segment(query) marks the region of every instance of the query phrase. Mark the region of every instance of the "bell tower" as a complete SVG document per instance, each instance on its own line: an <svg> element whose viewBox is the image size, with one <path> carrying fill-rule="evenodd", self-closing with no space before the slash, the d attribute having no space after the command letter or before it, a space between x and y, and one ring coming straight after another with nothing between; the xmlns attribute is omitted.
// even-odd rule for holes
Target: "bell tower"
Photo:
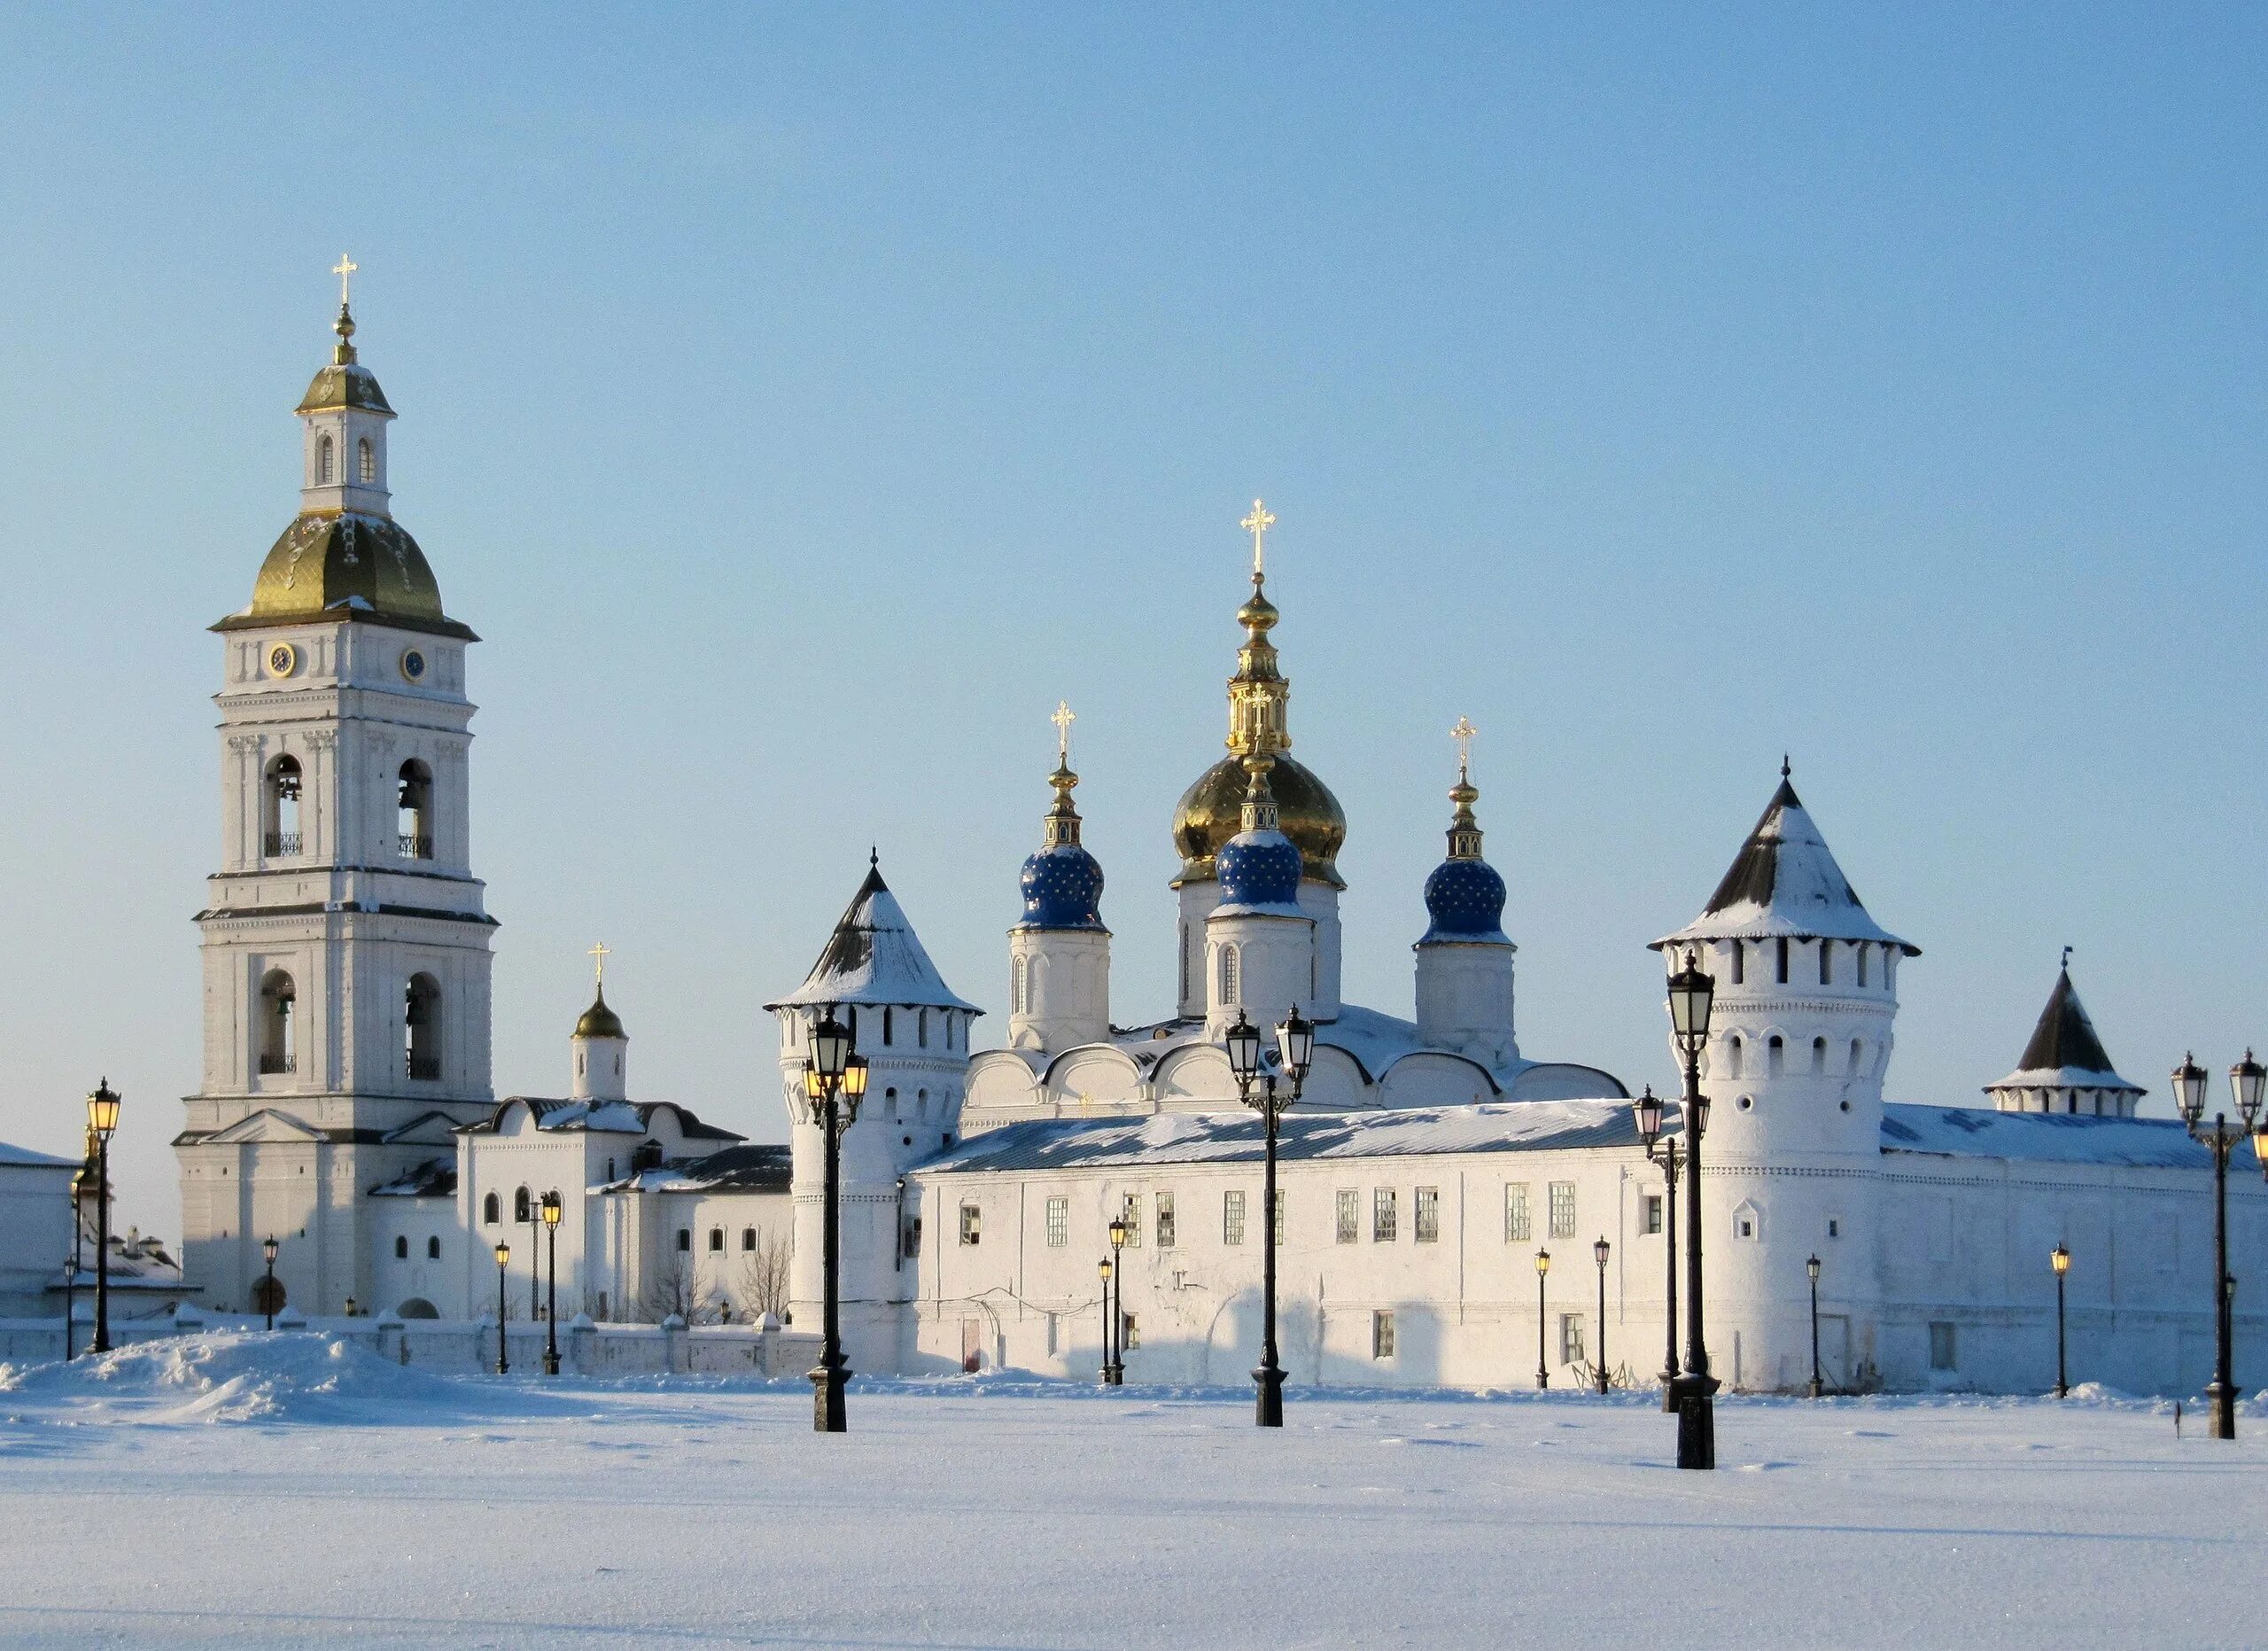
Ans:
<svg viewBox="0 0 2268 1651"><path fill-rule="evenodd" d="M454 1149L447 1130L490 1109L490 931L482 884L471 875L465 654L476 634L445 613L435 578L413 537L391 517L384 453L392 410L373 374L357 360L344 261L336 347L299 402L305 464L299 511L267 555L249 605L211 627L222 638L221 856L200 913L204 1016L203 1076L175 1148L182 1176L185 1268L216 1307L245 1310L267 1236L279 1240L277 1273L290 1301L312 1312L338 1312L348 1296L374 1306L363 1201L369 1189Z"/></svg>

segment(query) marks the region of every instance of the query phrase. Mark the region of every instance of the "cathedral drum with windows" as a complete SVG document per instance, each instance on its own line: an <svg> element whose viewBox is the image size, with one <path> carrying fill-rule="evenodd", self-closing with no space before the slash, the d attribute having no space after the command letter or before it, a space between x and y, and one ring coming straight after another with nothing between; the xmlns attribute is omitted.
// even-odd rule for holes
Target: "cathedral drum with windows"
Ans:
<svg viewBox="0 0 2268 1651"><path fill-rule="evenodd" d="M183 1192L184 1263L214 1307L247 1309L268 1236L282 1241L276 1272L290 1304L320 1313L371 1298L373 1241L361 1194L451 1149L450 1130L490 1109L490 930L481 885L469 868L467 647L476 635L445 612L436 580L416 541L391 515L385 445L393 410L353 345L354 321L342 299L334 351L298 405L305 452L299 510L260 567L251 604L212 627L223 641L221 862L200 914L205 1033L201 1079L176 1145Z"/></svg>

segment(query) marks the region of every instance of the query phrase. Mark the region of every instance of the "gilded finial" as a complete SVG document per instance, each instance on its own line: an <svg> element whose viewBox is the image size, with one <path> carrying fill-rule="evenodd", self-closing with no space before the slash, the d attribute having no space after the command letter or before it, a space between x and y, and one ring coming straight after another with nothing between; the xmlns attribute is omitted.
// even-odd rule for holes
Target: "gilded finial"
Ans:
<svg viewBox="0 0 2268 1651"><path fill-rule="evenodd" d="M1243 765L1247 775L1247 786L1241 809L1241 829L1246 831L1281 829L1279 812L1268 776L1275 763L1273 753L1257 750L1244 756Z"/></svg>
<svg viewBox="0 0 2268 1651"><path fill-rule="evenodd" d="M1472 808L1480 794L1470 780L1471 745L1478 731L1467 718L1461 716L1449 732L1458 749L1458 777L1449 794L1456 810L1448 833L1450 860L1476 860L1481 857L1482 833Z"/></svg>
<svg viewBox="0 0 2268 1651"><path fill-rule="evenodd" d="M594 983L602 988L605 961L610 954L610 949L602 940L586 953L594 960Z"/></svg>
<svg viewBox="0 0 2268 1651"><path fill-rule="evenodd" d="M1251 511L1239 525L1252 533L1254 543L1254 564L1252 580L1256 588L1264 580L1264 534L1277 522L1277 517L1266 510L1262 501L1255 498Z"/></svg>
<svg viewBox="0 0 2268 1651"><path fill-rule="evenodd" d="M340 340L334 351L334 364L345 365L355 362L356 355L351 341L356 329L349 308L351 276L360 268L343 253L340 261L330 272L338 276L341 283L341 306L333 328Z"/></svg>
<svg viewBox="0 0 2268 1651"><path fill-rule="evenodd" d="M1045 821L1045 846L1051 847L1079 844L1081 822L1070 796L1079 779L1068 764L1068 741L1070 727L1077 717L1066 702L1060 702L1051 719L1058 732L1058 765L1049 779L1056 795Z"/></svg>

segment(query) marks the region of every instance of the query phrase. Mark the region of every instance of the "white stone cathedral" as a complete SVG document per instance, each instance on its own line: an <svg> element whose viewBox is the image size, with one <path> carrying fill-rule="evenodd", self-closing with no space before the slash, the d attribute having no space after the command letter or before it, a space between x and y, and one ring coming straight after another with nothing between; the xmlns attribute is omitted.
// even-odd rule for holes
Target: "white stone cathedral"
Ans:
<svg viewBox="0 0 2268 1651"><path fill-rule="evenodd" d="M1270 1026L1295 1009L1317 1022L1315 1064L1283 1129L1281 1338L1293 1383L1514 1384L1656 1380L1666 1357L1669 1188L1636 1134L1628 1088L1596 1065L1529 1058L1518 1033L1504 877L1487 861L1469 754L1457 764L1443 861L1410 884L1415 1018L1343 1001L1338 858L1348 822L1324 780L1292 757L1289 701L1258 552L1270 516L1254 506L1254 564L1228 698L1227 750L1179 799L1176 1014L1149 1025L1115 1022L1102 868L1082 843L1065 711L1038 849L1022 863L1001 1047L973 1053L980 1010L942 979L874 860L802 985L774 1001L785 1148L746 1143L668 1102L633 1099L625 1025L601 989L570 1037L568 1094L494 1098L489 1076L489 918L469 861L467 627L447 615L429 564L391 513L384 445L392 409L355 353L343 303L337 348L304 397L302 508L260 568L250 607L223 620L223 856L204 912L205 1077L179 1141L188 1273L217 1309L250 1309L272 1234L287 1296L307 1310L459 1318L493 1309L497 1242L528 1243L542 1193L561 1190L560 1310L622 1321L782 1313L813 1325L821 1292L819 1134L802 1116L804 1042L815 1016L846 1017L872 1067L865 1105L843 1138L843 1319L854 1369L868 1374L1001 1367L1088 1378L1100 1359L1109 1224L1127 1234L1115 1265L1129 1380L1242 1382L1258 1356L1261 1131L1235 1093L1222 1033L1239 1014ZM1672 970L1693 959L1716 978L1702 1198L1714 1373L1741 1389L1796 1387L1811 1375L1810 1260L1819 1259L1821 1374L1835 1387L2038 1389L2053 1378L2054 1249L2068 1249L2074 1376L2141 1390L2194 1389L2210 1351L2210 1171L2178 1122L2141 1119L2063 973L2014 1073L1985 1087L1991 1108L1885 1102L1900 973L1920 954L1860 904L1785 772L1701 915L1652 943ZM2242 1152L2231 1187L2236 1273L2268 1258L2268 1191ZM2268 1354L2259 1290L2239 1297L2240 1373ZM507 1313L535 1310L532 1273L512 1274Z"/></svg>

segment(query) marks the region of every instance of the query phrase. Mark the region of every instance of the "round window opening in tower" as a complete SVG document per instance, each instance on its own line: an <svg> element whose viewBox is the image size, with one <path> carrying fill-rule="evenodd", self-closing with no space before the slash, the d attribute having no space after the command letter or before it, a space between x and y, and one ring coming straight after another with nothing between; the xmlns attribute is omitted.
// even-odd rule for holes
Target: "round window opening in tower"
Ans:
<svg viewBox="0 0 2268 1651"><path fill-rule="evenodd" d="M1739 1097L1736 1103L1739 1110L1751 1110L1754 1105L1753 1097L1745 1094Z"/></svg>

